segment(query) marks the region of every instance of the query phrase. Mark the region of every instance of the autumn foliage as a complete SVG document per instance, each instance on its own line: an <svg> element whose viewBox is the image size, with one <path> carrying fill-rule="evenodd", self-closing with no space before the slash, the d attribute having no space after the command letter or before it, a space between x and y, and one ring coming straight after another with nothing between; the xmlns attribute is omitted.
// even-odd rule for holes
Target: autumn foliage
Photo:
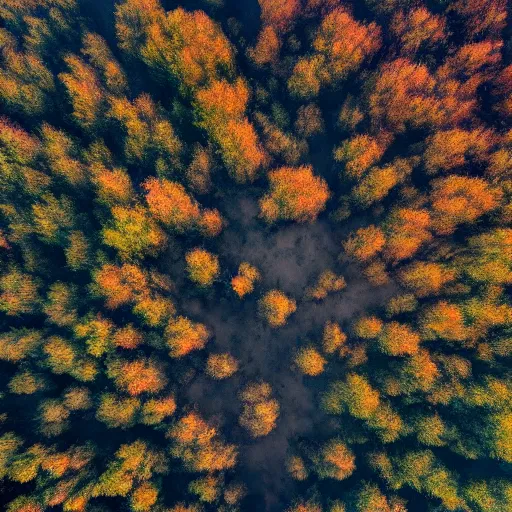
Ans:
<svg viewBox="0 0 512 512"><path fill-rule="evenodd" d="M511 8L507 0L263 0L255 1L71 0L0 0L0 505L7 512L244 512L251 509L294 512L507 512L512 510L512 377L512 128Z"/></svg>
<svg viewBox="0 0 512 512"><path fill-rule="evenodd" d="M243 403L242 413L239 419L240 424L246 429L252 437L259 437L268 435L275 427L279 414L280 409L278 401L271 397L272 389L268 383L263 382L261 383L251 383L242 391L240 396Z"/></svg>
<svg viewBox="0 0 512 512"><path fill-rule="evenodd" d="M261 215L267 222L272 223L278 220L292 220L300 222L313 221L324 208L330 194L327 185L322 178L316 177L313 173L312 167L308 166L294 168L283 167L269 172L270 192L260 200Z"/></svg>
<svg viewBox="0 0 512 512"><path fill-rule="evenodd" d="M288 298L284 293L278 290L271 290L262 297L259 302L259 313L271 327L275 328L285 325L287 319L296 309L296 302L292 299Z"/></svg>

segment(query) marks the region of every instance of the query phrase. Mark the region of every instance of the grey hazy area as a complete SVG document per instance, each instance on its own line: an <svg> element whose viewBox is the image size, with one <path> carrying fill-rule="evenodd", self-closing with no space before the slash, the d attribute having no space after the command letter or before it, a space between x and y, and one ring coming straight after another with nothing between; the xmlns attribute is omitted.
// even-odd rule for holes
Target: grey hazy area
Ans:
<svg viewBox="0 0 512 512"><path fill-rule="evenodd" d="M228 224L212 248L218 253L223 270L222 283L213 294L184 299L179 305L180 312L207 325L213 336L207 347L208 353L229 352L240 361L240 371L230 378L218 383L200 371L187 387L187 397L206 418L219 424L224 437L240 446L239 469L251 493L264 495L267 511L283 510L294 493L295 485L285 470L285 460L298 437L327 436L335 432L335 423L319 409L319 393L314 379L302 376L292 365L294 351L307 341L319 342L324 324L329 320L336 321L347 329L350 321L364 311L382 304L397 291L393 284L377 288L368 283L355 264L341 255L341 243L350 229L334 227L325 219L311 224L284 223L272 229L265 226L258 217L258 202L245 193L231 194L216 203ZM265 437L254 440L237 424L241 408L238 393L247 383L256 380L264 380L271 384L275 396L280 404L280 416L275 430ZM257 317L257 299L271 288L278 288L296 300L298 308L283 328L271 329ZM328 269L342 274L348 283L346 289L319 302L304 300L305 288L312 285L322 271ZM242 261L248 261L260 270L263 278L252 295L241 301L229 291L229 282ZM183 258L175 254L177 265L182 265ZM172 275L185 275L176 268ZM191 285L177 283L180 288Z"/></svg>

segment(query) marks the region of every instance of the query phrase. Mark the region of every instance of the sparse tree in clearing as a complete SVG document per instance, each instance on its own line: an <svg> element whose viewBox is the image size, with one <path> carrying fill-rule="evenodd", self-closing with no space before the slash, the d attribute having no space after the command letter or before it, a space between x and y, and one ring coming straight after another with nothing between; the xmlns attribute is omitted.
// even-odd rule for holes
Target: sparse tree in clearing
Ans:
<svg viewBox="0 0 512 512"><path fill-rule="evenodd" d="M288 472L295 480L302 481L306 480L308 476L308 470L306 465L304 461L301 457L297 456L292 456L287 459L286 464L286 468Z"/></svg>
<svg viewBox="0 0 512 512"><path fill-rule="evenodd" d="M248 430L249 434L253 437L259 437L268 435L275 427L279 414L280 409L279 404L275 399L271 398L272 389L267 383L253 383L246 386L240 395L243 405L242 413L239 419L240 424Z"/></svg>
<svg viewBox="0 0 512 512"><path fill-rule="evenodd" d="M227 378L234 374L238 369L239 363L234 357L227 353L222 354L210 354L207 361L206 369L206 373L213 378L219 380Z"/></svg>
<svg viewBox="0 0 512 512"><path fill-rule="evenodd" d="M347 341L347 336L342 330L339 324L334 322L327 321L324 327L322 341L322 347L325 354L332 354L339 351Z"/></svg>
<svg viewBox="0 0 512 512"><path fill-rule="evenodd" d="M346 286L345 279L341 276L336 274L330 270L326 270L321 273L317 280L316 284L312 287L306 290L306 296L317 300L321 300L326 298L328 294L343 290Z"/></svg>
<svg viewBox="0 0 512 512"><path fill-rule="evenodd" d="M309 376L316 376L322 373L327 362L320 353L320 352L313 347L302 347L297 353L294 360L296 365L297 365L302 373Z"/></svg>
<svg viewBox="0 0 512 512"><path fill-rule="evenodd" d="M260 316L265 319L268 324L273 328L280 327L286 324L287 319L296 309L296 303L293 299L289 299L284 293L278 290L272 290L268 292L260 299L258 304Z"/></svg>
<svg viewBox="0 0 512 512"><path fill-rule="evenodd" d="M261 278L260 274L257 268L253 266L246 262L242 262L239 267L238 271L238 275L234 277L231 281L231 285L234 292L241 298L250 293L254 290L254 283L260 280Z"/></svg>

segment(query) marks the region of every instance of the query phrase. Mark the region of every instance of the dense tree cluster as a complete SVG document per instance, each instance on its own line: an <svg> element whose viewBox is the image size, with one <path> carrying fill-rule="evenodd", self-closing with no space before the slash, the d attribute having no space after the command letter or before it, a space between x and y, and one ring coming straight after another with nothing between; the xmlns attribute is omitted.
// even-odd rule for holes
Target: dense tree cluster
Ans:
<svg viewBox="0 0 512 512"><path fill-rule="evenodd" d="M115 512L179 512L269 510L296 512L504 512L512 509L512 379L512 42L510 5L504 0L282 0L169 2L162 0L0 0L0 506L9 512ZM299 252L303 235L317 226L338 248L339 258L328 265ZM252 478L263 451L288 489L276 500L268 499L268 477ZM270 240L301 266L301 277L281 261L279 276L266 271L274 252L261 258L262 240ZM371 288L372 307L358 308L361 282ZM254 351L265 337L273 342L266 361L259 360ZM295 405L311 400L310 419L293 415ZM234 321L241 321L235 345L227 345ZM278 234L302 233L294 244ZM214 316L217 307L231 313Z"/></svg>

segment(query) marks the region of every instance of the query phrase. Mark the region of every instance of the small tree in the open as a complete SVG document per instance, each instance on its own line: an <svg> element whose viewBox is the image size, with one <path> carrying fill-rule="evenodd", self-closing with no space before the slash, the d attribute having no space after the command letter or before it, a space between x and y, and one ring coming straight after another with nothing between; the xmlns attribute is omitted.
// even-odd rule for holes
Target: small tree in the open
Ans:
<svg viewBox="0 0 512 512"><path fill-rule="evenodd" d="M262 297L259 302L259 313L268 323L272 327L279 327L285 325L287 319L292 313L296 311L296 302L292 299L288 298L284 293L278 290L271 290Z"/></svg>

